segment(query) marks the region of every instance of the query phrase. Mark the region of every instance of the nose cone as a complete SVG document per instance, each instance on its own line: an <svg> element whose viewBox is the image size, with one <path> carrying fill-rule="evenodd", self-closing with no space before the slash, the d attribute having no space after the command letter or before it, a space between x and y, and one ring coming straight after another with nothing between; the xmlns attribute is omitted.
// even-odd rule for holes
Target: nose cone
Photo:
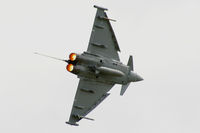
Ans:
<svg viewBox="0 0 200 133"><path fill-rule="evenodd" d="M135 77L135 82L137 81L141 81L144 80L142 77L136 74Z"/></svg>
<svg viewBox="0 0 200 133"><path fill-rule="evenodd" d="M131 71L129 78L129 79L131 82L135 82L142 81L144 79L136 73L132 72Z"/></svg>

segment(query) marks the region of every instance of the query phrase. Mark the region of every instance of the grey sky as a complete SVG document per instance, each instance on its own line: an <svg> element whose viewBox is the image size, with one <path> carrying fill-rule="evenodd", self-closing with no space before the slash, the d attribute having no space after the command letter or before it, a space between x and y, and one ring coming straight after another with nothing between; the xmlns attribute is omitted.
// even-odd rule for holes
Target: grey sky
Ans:
<svg viewBox="0 0 200 133"><path fill-rule="evenodd" d="M32 1L22 0L2 0L0 3L0 58L1 62L0 77L1 82L0 87L0 132L5 133L9 133L13 132L20 133L33 133L37 132L46 133L86 132L90 133L95 132L100 133L106 131L106 132L147 133L200 133L200 115L199 79L200 71L200 1L196 0L142 0L138 1L132 0L121 1L111 0L88 1L48 0L36 0ZM96 10L93 6L94 4L105 7L109 9L107 13L109 17L118 20L112 23L121 51L120 58L126 64L130 53L134 58L135 69L145 80L134 84L131 84L123 97L119 96L121 86L117 85L111 90L111 95L99 106L92 112L88 116L95 119L94 122L82 120L79 127L73 127L65 124L69 117L78 81L76 77L65 70L65 63L37 56L32 53L36 51L66 59L71 52L81 52L86 50L88 43Z"/></svg>

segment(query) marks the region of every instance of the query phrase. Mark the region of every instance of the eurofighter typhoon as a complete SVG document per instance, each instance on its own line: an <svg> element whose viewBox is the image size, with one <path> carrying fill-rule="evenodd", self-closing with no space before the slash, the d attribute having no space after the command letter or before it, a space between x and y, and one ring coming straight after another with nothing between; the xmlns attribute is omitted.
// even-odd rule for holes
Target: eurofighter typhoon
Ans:
<svg viewBox="0 0 200 133"><path fill-rule="evenodd" d="M76 126L78 126L77 122L83 119L94 120L85 116L90 112L102 102L109 94L109 90L116 84L122 84L120 95L123 95L126 90L131 82L136 82L144 79L138 75L134 72L133 61L132 55L131 57L130 55L127 65L121 64L118 53L120 50L118 43L111 25L109 21L116 21L107 17L106 10L108 9L101 7L95 5L94 7L98 9L97 10L87 50L81 54L73 53L69 54L69 60L64 60L49 56L49 57L67 62L69 64L65 67L69 72L76 75L80 79L74 100L74 101L70 116L69 121L65 123ZM42 54L35 53L40 55L47 56Z"/></svg>

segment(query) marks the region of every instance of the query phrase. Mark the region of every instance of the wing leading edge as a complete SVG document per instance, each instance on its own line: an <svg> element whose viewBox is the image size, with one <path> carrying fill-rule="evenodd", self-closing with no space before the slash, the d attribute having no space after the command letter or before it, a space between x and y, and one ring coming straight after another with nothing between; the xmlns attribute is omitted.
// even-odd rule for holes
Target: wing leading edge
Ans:
<svg viewBox="0 0 200 133"><path fill-rule="evenodd" d="M113 20L108 18L106 12L104 11L108 9L100 7L96 6L93 6L98 9L97 10L93 26L92 31L90 38L88 47L87 52L98 55L103 56L105 57L114 59L119 61L120 60L119 58L118 51L120 51L120 49L118 45L118 43L111 25L109 21L109 20Z"/></svg>
<svg viewBox="0 0 200 133"><path fill-rule="evenodd" d="M84 118L85 119L94 120L85 116L102 102L109 94L110 93L106 93L113 87L114 84L103 83L95 81L89 79L81 78L79 82L79 83L75 97L72 109L70 116L70 118L68 122L65 122L68 124L77 126L79 124L75 123L77 122Z"/></svg>

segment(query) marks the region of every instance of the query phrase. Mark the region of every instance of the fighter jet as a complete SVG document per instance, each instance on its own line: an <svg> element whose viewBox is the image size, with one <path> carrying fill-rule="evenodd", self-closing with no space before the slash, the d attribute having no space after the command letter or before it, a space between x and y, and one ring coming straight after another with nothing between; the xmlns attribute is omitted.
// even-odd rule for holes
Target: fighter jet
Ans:
<svg viewBox="0 0 200 133"><path fill-rule="evenodd" d="M71 53L68 60L58 59L69 63L66 67L67 71L73 74L77 75L78 78L80 78L73 105L69 120L66 123L71 125L78 126L77 122L83 119L94 120L85 116L90 112L102 102L109 94L109 90L116 84L122 84L120 95L123 95L126 90L131 82L136 82L144 79L134 72L133 62L133 58L131 55L126 66L120 60L118 53L120 50L117 40L112 27L109 21L116 21L108 17L105 11L109 10L108 9L101 7L95 5L94 7L98 9L97 10L90 38L88 47L86 51L80 54L76 53ZM52 57L51 58L57 59L59 58Z"/></svg>

